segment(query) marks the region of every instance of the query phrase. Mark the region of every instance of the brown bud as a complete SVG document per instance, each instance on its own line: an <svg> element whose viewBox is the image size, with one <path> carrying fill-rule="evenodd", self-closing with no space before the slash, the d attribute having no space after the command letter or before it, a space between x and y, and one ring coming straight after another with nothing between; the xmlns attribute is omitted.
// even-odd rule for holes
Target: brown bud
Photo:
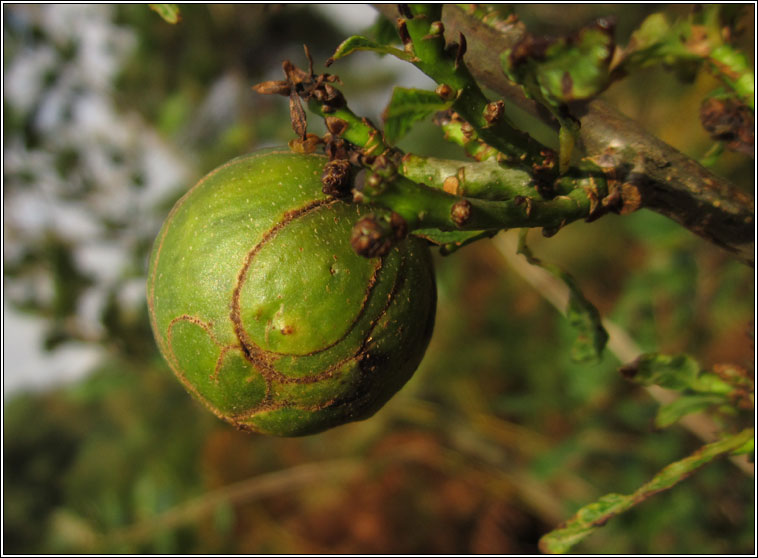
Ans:
<svg viewBox="0 0 758 558"><path fill-rule="evenodd" d="M444 32L445 28L443 23L440 21L435 21L430 24L429 33L422 38L425 40L431 40L442 39L444 36Z"/></svg>
<svg viewBox="0 0 758 558"><path fill-rule="evenodd" d="M348 122L340 118L332 116L327 116L325 119L326 126L328 131L335 136L341 136L348 127Z"/></svg>
<svg viewBox="0 0 758 558"><path fill-rule="evenodd" d="M395 240L399 241L403 239L407 236L408 231L408 227L406 221L397 213L393 211L390 217L390 224Z"/></svg>
<svg viewBox="0 0 758 558"><path fill-rule="evenodd" d="M367 178L365 184L365 188L368 189L368 194L373 195L380 194L384 190L385 184L384 180L382 176L376 173L371 173ZM366 191L364 188L364 192Z"/></svg>
<svg viewBox="0 0 758 558"><path fill-rule="evenodd" d="M307 117L299 98L294 92L289 97L289 105L291 122L293 130L301 139L305 140L307 129Z"/></svg>
<svg viewBox="0 0 758 558"><path fill-rule="evenodd" d="M323 88L325 92L325 101L331 102L337 99L341 96L341 92L336 88L328 83L324 83Z"/></svg>
<svg viewBox="0 0 758 558"><path fill-rule="evenodd" d="M321 179L323 193L329 196L337 197L341 197L350 193L351 183L351 168L350 163L346 160L334 160L329 162L325 165Z"/></svg>
<svg viewBox="0 0 758 558"><path fill-rule="evenodd" d="M475 131L472 125L465 121L461 121L461 131L464 137L468 142L473 136Z"/></svg>
<svg viewBox="0 0 758 558"><path fill-rule="evenodd" d="M263 94L272 94L289 95L290 91L290 84L286 81L266 81L255 85L251 88L258 93Z"/></svg>
<svg viewBox="0 0 758 558"><path fill-rule="evenodd" d="M435 92L442 100L447 101L453 98L455 94L453 88L448 85L443 83L439 85L435 90Z"/></svg>
<svg viewBox="0 0 758 558"><path fill-rule="evenodd" d="M325 146L324 151L330 161L339 159L350 160L350 145L340 138L334 137L331 134L327 133L324 137Z"/></svg>
<svg viewBox="0 0 758 558"><path fill-rule="evenodd" d="M315 152L317 146L323 140L314 134L307 134L305 138L297 138L290 141L288 145L293 152L303 154L309 154Z"/></svg>
<svg viewBox="0 0 758 558"><path fill-rule="evenodd" d="M311 76L301 69L297 67L288 60L284 60L282 64L283 71L291 83L301 83L309 79Z"/></svg>
<svg viewBox="0 0 758 558"><path fill-rule="evenodd" d="M754 156L754 120L752 111L744 104L735 99L728 99L710 98L703 102L700 111L701 124L714 140L726 142L727 147L731 150L743 153L750 156Z"/></svg>
<svg viewBox="0 0 758 558"><path fill-rule="evenodd" d="M356 222L352 230L350 242L353 249L357 254L368 258L384 256L390 251L397 239L390 224L372 214L362 218Z"/></svg>
<svg viewBox="0 0 758 558"><path fill-rule="evenodd" d="M470 220L472 208L470 203L468 200L462 199L454 204L451 209L451 218L456 225L460 227L466 224Z"/></svg>
<svg viewBox="0 0 758 558"><path fill-rule="evenodd" d="M442 111L437 112L433 117L433 123L438 126L445 126L449 124L453 121L454 112L449 109L448 110Z"/></svg>
<svg viewBox="0 0 758 558"><path fill-rule="evenodd" d="M504 103L501 99L497 101L494 101L487 104L484 110L483 116L488 124L491 125L502 117L504 110Z"/></svg>
<svg viewBox="0 0 758 558"><path fill-rule="evenodd" d="M430 26L430 35L435 36L444 34L445 27L442 21L433 21Z"/></svg>

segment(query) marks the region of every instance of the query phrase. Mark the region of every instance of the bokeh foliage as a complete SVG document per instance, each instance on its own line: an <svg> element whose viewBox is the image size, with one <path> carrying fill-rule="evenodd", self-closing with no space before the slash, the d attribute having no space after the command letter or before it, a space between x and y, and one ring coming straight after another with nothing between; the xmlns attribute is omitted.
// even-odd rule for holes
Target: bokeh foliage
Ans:
<svg viewBox="0 0 758 558"><path fill-rule="evenodd" d="M303 65L302 44L307 43L319 65L346 35L316 7L255 5L182 5L182 22L171 27L146 6L121 5L103 12L115 29L127 30L135 38L117 73L105 84L83 79L60 109L76 118L76 97L104 86L118 112L167 143L188 170L171 190L142 200L151 176L139 139L104 145L123 182L107 182L93 168L92 153L104 148L101 136L69 143L56 141L51 132L68 127L65 117L53 131L40 115L45 100L81 61L83 45L52 33L37 12L21 6L5 7L6 66L29 49L50 49L58 70L44 74L34 103L21 107L4 98L5 143L19 146L23 164L4 168L6 199L29 194L92 213L98 226L75 234L54 223L32 230L6 216L6 297L19 308L46 318L48 351L74 341L103 348L101 363L77 384L8 396L4 403L4 550L9 553L151 552L170 553L535 553L538 538L585 504L608 492L631 493L667 464L693 452L702 443L681 427L655 430L656 402L616 372L620 363L608 354L598 365L577 364L571 360L572 330L543 297L508 266L494 243L484 240L436 262L440 297L436 331L423 366L407 386L373 419L303 439L279 439L238 433L199 408L174 379L153 344L143 297L123 294L143 281L150 244L169 207L199 176L235 155L291 138L286 101L252 94L250 84L277 78L283 58ZM661 216L642 213L571 225L549 240L528 236L534 254L569 271L602 314L624 328L644 351L692 354L705 368L725 361L752 369L754 287L752 271ZM590 553L753 553L753 481L724 459L709 466L689 480L620 517L575 548ZM606 98L687 154L699 158L712 143L694 116L714 80L704 72L685 85L661 68L649 68L606 91ZM361 54L358 64L341 63L329 69L343 78L347 99L375 99L394 84L392 71L366 71L373 54ZM518 6L521 17L558 33L571 31L598 14L599 6L554 7ZM100 276L82 264L82 251L93 237L123 255L112 275ZM420 126L402 141L407 150L417 141L423 153L455 153L432 127ZM714 168L750 191L753 162L725 153ZM610 8L622 22L643 21L647 7L618 5ZM116 192L134 202L114 209L101 200ZM84 312L82 302L93 289L100 293L95 311ZM307 475L301 466L322 463ZM6 375L15 364L5 359Z"/></svg>

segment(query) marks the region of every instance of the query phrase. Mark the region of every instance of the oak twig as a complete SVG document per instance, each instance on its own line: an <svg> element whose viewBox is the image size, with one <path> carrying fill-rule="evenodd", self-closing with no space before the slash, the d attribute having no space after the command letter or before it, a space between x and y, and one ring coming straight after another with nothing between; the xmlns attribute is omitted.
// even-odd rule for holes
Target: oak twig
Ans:
<svg viewBox="0 0 758 558"><path fill-rule="evenodd" d="M719 246L752 267L754 263L754 200L726 180L715 175L690 158L644 130L641 126L601 100L595 99L586 104L582 111L574 114L580 122L579 141L587 156L601 165L624 172L638 193L641 206L671 218L694 233ZM476 80L520 108L557 128L557 123L547 109L526 98L519 86L510 82L502 72L497 54L516 44L525 31L520 24L504 26L497 30L470 16L457 6L446 5L442 15L446 39L457 42L461 34L465 35L467 46L465 61L469 71ZM398 15L396 4L376 4L375 8L394 22Z"/></svg>

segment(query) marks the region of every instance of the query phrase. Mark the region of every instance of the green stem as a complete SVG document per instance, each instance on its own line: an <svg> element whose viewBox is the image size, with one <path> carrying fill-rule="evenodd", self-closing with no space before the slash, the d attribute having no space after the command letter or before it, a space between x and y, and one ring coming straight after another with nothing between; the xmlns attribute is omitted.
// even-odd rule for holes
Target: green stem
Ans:
<svg viewBox="0 0 758 558"><path fill-rule="evenodd" d="M324 112L322 104L312 98L309 102L309 109L325 119L329 128L331 119L341 120L345 126L338 135L347 141L362 148L365 153L377 155L389 149L380 130L373 126L370 121L357 115L346 105L336 108L332 108L330 112Z"/></svg>
<svg viewBox="0 0 758 558"><path fill-rule="evenodd" d="M455 97L452 108L462 116L476 131L483 141L500 151L517 164L532 165L542 165L549 150L515 127L501 111L495 118L486 116L492 113L490 103L463 62L461 45L456 52L446 49L444 36L441 30L441 5L422 4L409 6L413 17L399 20L399 25L406 29L415 58L413 63L434 80L451 88Z"/></svg>
<svg viewBox="0 0 758 558"><path fill-rule="evenodd" d="M566 195L561 195L549 200L518 196L508 200L494 201L456 196L441 190L418 184L402 176L397 176L392 180L388 180L375 190L361 192L365 200L396 212L406 221L409 230L433 228L445 231L456 230L475 230L532 227L542 227L553 230L572 222L590 216L592 206L590 195L582 188L577 188Z"/></svg>
<svg viewBox="0 0 758 558"><path fill-rule="evenodd" d="M542 201L547 199L535 188L533 175L523 169L506 166L491 159L480 162L466 162L407 154L402 159L400 170L401 174L413 181L456 195L498 201L513 199L520 196ZM567 195L578 188L593 190L596 198L600 199L608 194L605 177L596 172L575 169L554 183L553 191L554 195Z"/></svg>
<svg viewBox="0 0 758 558"><path fill-rule="evenodd" d="M473 128L467 123L455 112L450 112L449 115L435 118L435 122L443 130L445 139L461 146L469 156L478 161L483 161L495 157L505 157L500 152L480 139Z"/></svg>
<svg viewBox="0 0 758 558"><path fill-rule="evenodd" d="M492 159L480 163L466 162L407 154L403 157L400 172L412 181L425 184L433 188L440 189L454 195L493 200L508 200L518 196L529 197L541 200L542 198L532 185L532 179L529 173L522 169L508 168L500 165Z"/></svg>
<svg viewBox="0 0 758 558"><path fill-rule="evenodd" d="M547 200L535 189L533 176L526 170L502 166L492 159L481 163L463 162L424 157L408 154L403 157L399 170L403 176L384 180L381 188L364 190L359 199L395 211L405 219L410 230L433 228L444 230L475 230L526 227L544 227L555 230L570 222L591 216L593 201L605 196L604 181L584 174L566 175L556 182L555 198ZM346 104L325 114L320 103L311 100L310 109L326 118L336 118L342 121L340 136L349 142L377 155L389 149L381 133L365 119L358 117ZM460 210L461 204L466 207L467 219L454 218L454 206Z"/></svg>

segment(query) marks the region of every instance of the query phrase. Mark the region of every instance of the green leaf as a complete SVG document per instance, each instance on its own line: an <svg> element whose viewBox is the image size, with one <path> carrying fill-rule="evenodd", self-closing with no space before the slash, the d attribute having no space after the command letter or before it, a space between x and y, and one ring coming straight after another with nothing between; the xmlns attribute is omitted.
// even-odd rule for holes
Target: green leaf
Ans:
<svg viewBox="0 0 758 558"><path fill-rule="evenodd" d="M615 46L612 26L600 21L581 29L576 35L554 39L537 39L529 35L511 49L505 51L501 58L502 69L510 79L520 84L528 95L554 110L567 102L590 99L603 91L611 81L610 65Z"/></svg>
<svg viewBox="0 0 758 558"><path fill-rule="evenodd" d="M544 96L559 103L590 99L605 89L610 79L609 66L614 47L613 35L606 29L598 27L588 27L579 32L578 40L562 40L549 47L546 53L547 60L537 65L536 77Z"/></svg>
<svg viewBox="0 0 758 558"><path fill-rule="evenodd" d="M443 255L448 255L465 246L477 240L494 236L499 231L442 231L438 229L417 229L412 232L412 234L428 241L433 244L440 246L440 253Z"/></svg>
<svg viewBox="0 0 758 558"><path fill-rule="evenodd" d="M358 35L355 35L348 38L339 45L331 57L327 60L326 65L329 66L335 61L344 57L358 50L366 50L376 52L380 54L391 54L403 60L411 62L415 60L413 56L403 50L374 41L366 37Z"/></svg>
<svg viewBox="0 0 758 558"><path fill-rule="evenodd" d="M718 395L727 395L732 393L739 384L731 384L712 372L702 372L693 383L691 387L692 390L700 393ZM734 381L735 377L730 379Z"/></svg>
<svg viewBox="0 0 758 558"><path fill-rule="evenodd" d="M714 69L719 73L723 81L727 83L735 92L743 103L745 103L749 108L754 109L754 75L745 55L735 50L729 45L721 45L711 50L710 57Z"/></svg>
<svg viewBox="0 0 758 558"><path fill-rule="evenodd" d="M668 404L662 405L659 409L655 419L655 424L657 428L664 428L673 424L686 415L704 410L712 406L724 403L726 399L717 395L704 395L698 394L692 395L682 396Z"/></svg>
<svg viewBox="0 0 758 558"><path fill-rule="evenodd" d="M531 264L541 267L563 282L569 290L569 301L565 312L568 322L575 330L577 335L571 350L571 356L574 361L580 363L589 363L598 362L602 357L602 353L608 341L608 335L602 324L602 319L597 309L584 295L572 276L555 265L542 263L538 258L534 257L525 242L527 229L523 229L521 233L518 252L524 255Z"/></svg>
<svg viewBox="0 0 758 558"><path fill-rule="evenodd" d="M364 35L372 38L378 43L387 46L395 44L400 44L400 37L397 30L397 27L392 23L385 16L380 14L377 17L374 23L364 33Z"/></svg>
<svg viewBox="0 0 758 558"><path fill-rule="evenodd" d="M722 405L728 403L734 408L736 399L728 399L734 396L752 406L752 398L747 394L752 394L753 384L748 376L737 368L724 365L718 367L717 373L701 370L697 362L691 357L685 354L677 355L665 355L652 353L643 355L632 363L621 368L620 372L628 379L644 386L656 385L684 393L681 397L660 407L655 420L657 428L664 428L676 422L685 415L701 411L715 405Z"/></svg>
<svg viewBox="0 0 758 558"><path fill-rule="evenodd" d="M632 72L637 69L660 63L673 66L679 63L698 60L700 56L693 52L685 46L685 42L692 32L691 22L682 20L671 23L663 13L655 13L647 17L632 35L624 53L621 65L626 72Z"/></svg>
<svg viewBox="0 0 758 558"><path fill-rule="evenodd" d="M181 15L177 4L149 4L150 9L156 12L167 22L171 24L177 24L181 19Z"/></svg>
<svg viewBox="0 0 758 558"><path fill-rule="evenodd" d="M700 370L698 363L693 358L686 354L676 355L665 355L654 353L649 353L641 356L632 364L623 368L622 373L629 379L644 386L655 385L679 391L690 389L696 383Z"/></svg>
<svg viewBox="0 0 758 558"><path fill-rule="evenodd" d="M602 324L602 319L597 309L583 294L573 278L567 273L562 271L554 274L565 283L569 289L569 301L566 313L567 319L577 333L577 337L572 347L571 353L572 359L576 362L596 362L601 359L603 350L608 340L608 335Z"/></svg>
<svg viewBox="0 0 758 558"><path fill-rule="evenodd" d="M754 453L755 447L755 438L751 437L741 446L732 451L732 455L750 455Z"/></svg>
<svg viewBox="0 0 758 558"><path fill-rule="evenodd" d="M594 502L583 507L570 519L540 539L539 547L542 552L556 554L568 552L571 548L606 522L661 491L669 489L689 476L697 469L723 455L730 454L745 453L749 445L753 443L754 432L751 427L739 433L704 446L691 455L664 468L650 481L631 494L625 495L612 493L604 496Z"/></svg>
<svg viewBox="0 0 758 558"><path fill-rule="evenodd" d="M413 231L412 234L421 238L423 238L436 245L441 245L458 242L464 242L470 238L479 235L482 231L445 231L429 228L431 229L418 229Z"/></svg>
<svg viewBox="0 0 758 558"><path fill-rule="evenodd" d="M408 132L414 122L421 120L439 111L447 110L452 105L452 101L444 101L433 91L395 87L391 100L383 114L385 125L384 130L386 138L390 143L394 143Z"/></svg>
<svg viewBox="0 0 758 558"><path fill-rule="evenodd" d="M714 373L701 370L699 365L695 359L686 354L674 355L666 355L654 353L650 353L641 356L632 364L622 368L622 374L636 383L647 386L656 385L678 391L690 390L702 394L725 396L732 393L736 388L748 386L752 386L749 381L735 373L725 379Z"/></svg>
<svg viewBox="0 0 758 558"><path fill-rule="evenodd" d="M681 53L678 48L679 42L672 33L672 26L663 13L654 13L647 17L636 31L631 36L625 55L625 64L641 67L652 64L668 56Z"/></svg>

